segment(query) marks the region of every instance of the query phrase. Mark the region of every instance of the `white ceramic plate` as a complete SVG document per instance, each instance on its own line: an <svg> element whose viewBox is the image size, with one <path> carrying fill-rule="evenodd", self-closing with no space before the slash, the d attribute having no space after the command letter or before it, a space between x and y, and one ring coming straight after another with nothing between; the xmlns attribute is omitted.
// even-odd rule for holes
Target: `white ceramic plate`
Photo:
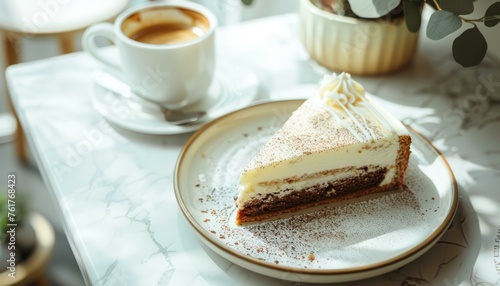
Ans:
<svg viewBox="0 0 500 286"><path fill-rule="evenodd" d="M214 81L207 92L207 96L200 101L185 109L186 111L193 110L203 110L207 111L207 115L204 121L197 124L179 126L170 124L165 121L159 109L150 103L144 101L142 104L126 99L115 94L96 84L93 85L92 101L94 106L100 114L112 123L120 127L137 132L149 134L180 134L194 131L198 129L207 122L230 112L247 106L251 104L257 95L259 84L258 78L254 72L244 66L233 63L221 61L217 66L215 72Z"/></svg>
<svg viewBox="0 0 500 286"><path fill-rule="evenodd" d="M301 282L339 282L357 280L379 275L398 268L415 259L435 244L450 224L457 207L458 197L455 179L446 161L426 139L412 131L412 152L406 177L407 190L349 204L325 207L314 212L262 223L239 227L234 224L234 198L237 194L239 176L244 167L267 140L303 101L298 99L259 104L234 112L209 123L192 136L181 153L177 163L174 184L178 204L186 218L207 245L223 257L247 269L279 279Z"/></svg>

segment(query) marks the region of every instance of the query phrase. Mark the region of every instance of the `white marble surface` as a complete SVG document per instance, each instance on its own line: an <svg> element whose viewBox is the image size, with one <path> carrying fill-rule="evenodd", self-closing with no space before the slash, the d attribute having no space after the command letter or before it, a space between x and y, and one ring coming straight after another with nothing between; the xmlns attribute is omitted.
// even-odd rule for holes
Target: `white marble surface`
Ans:
<svg viewBox="0 0 500 286"><path fill-rule="evenodd" d="M230 263L204 246L179 211L173 192L172 177L178 153L190 134L161 136L138 134L108 124L91 105L91 72L101 66L82 52L49 59L13 66L7 70L8 85L37 163L58 206L66 231L87 283L91 285L276 285L292 283L253 273ZM453 224L440 241L431 250L415 261L393 272L367 280L350 283L345 285L500 285L500 196L499 192L500 178L500 70L498 64L487 59L478 67L464 70L454 62L447 45L422 39L419 53L413 66L391 75L358 79L367 90L385 100L385 106L402 120L428 137L446 156L456 176L461 197L459 210ZM264 19L221 29L218 35L218 54L249 67L257 73L261 82L260 98L301 97L296 86L315 84L326 71L312 62L297 38L297 19L295 14Z"/></svg>

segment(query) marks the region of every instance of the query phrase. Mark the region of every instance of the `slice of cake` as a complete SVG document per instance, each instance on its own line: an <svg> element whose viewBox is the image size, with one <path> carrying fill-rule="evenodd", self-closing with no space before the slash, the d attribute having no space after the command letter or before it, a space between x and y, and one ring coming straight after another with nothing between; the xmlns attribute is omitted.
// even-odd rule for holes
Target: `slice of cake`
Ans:
<svg viewBox="0 0 500 286"><path fill-rule="evenodd" d="M326 76L316 93L302 104L265 145L246 167L241 176L238 196L236 200L237 209L236 224L266 219L278 215L318 205L357 197L372 193L386 191L402 185L409 158L411 138L402 123L366 97L363 87L352 79L349 74L343 73L338 76Z"/></svg>

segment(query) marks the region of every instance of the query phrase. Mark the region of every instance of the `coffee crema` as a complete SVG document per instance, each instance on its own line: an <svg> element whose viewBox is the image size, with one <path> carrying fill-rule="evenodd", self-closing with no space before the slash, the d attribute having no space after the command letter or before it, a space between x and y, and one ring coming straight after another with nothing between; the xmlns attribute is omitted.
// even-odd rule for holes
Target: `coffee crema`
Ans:
<svg viewBox="0 0 500 286"><path fill-rule="evenodd" d="M170 8L166 9L148 10L137 12L124 21L122 27L123 33L133 40L147 44L162 45L177 44L191 41L201 37L208 31L209 27L208 21L204 16L194 11L181 8Z"/></svg>
<svg viewBox="0 0 500 286"><path fill-rule="evenodd" d="M147 27L138 31L129 37L136 41L149 44L176 44L190 41L198 38L204 35L205 31L204 31L198 27L193 27L193 26L180 23L171 23L167 24L163 24Z"/></svg>

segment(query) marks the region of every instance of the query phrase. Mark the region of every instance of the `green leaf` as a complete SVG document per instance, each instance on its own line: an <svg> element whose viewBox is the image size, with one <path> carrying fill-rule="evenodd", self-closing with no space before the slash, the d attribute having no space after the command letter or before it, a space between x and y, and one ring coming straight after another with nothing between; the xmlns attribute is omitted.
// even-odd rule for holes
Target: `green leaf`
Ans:
<svg viewBox="0 0 500 286"><path fill-rule="evenodd" d="M241 0L243 4L248 6L252 4L253 0Z"/></svg>
<svg viewBox="0 0 500 286"><path fill-rule="evenodd" d="M406 24L407 27L410 32L415 32L419 31L421 23L421 15L420 10L422 3L421 1L420 1L403 0L403 8Z"/></svg>
<svg viewBox="0 0 500 286"><path fill-rule="evenodd" d="M439 40L445 37L459 29L462 25L462 20L456 15L452 13L446 11L438 10L433 13L430 18L428 24L426 32L428 38L435 40Z"/></svg>
<svg viewBox="0 0 500 286"><path fill-rule="evenodd" d="M472 13L474 10L473 1L471 0L440 0L439 3L442 9L450 12L457 15L464 15Z"/></svg>
<svg viewBox="0 0 500 286"><path fill-rule="evenodd" d="M487 9L485 13L485 17L488 17L488 19L485 19L484 24L488 27L492 27L496 25L500 22L500 2L495 2Z"/></svg>
<svg viewBox="0 0 500 286"><path fill-rule="evenodd" d="M459 36L454 40L452 48L454 60L464 67L469 67L474 66L478 64L482 61L485 56L487 49L487 43L484 37L476 26L465 31Z"/></svg>
<svg viewBox="0 0 500 286"><path fill-rule="evenodd" d="M348 0L351 8L354 13L360 17L365 18L378 18L382 16L386 15L397 7L401 2L401 0Z"/></svg>

